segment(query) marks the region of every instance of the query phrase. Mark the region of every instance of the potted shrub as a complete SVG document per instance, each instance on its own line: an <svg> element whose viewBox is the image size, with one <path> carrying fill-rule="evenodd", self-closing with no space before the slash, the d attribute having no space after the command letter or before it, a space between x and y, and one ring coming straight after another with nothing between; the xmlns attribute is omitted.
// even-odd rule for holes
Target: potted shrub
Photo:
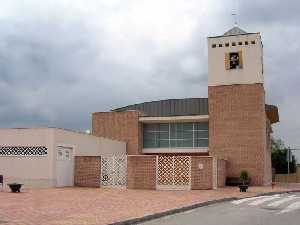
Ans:
<svg viewBox="0 0 300 225"><path fill-rule="evenodd" d="M15 192L20 192L20 190L23 184L15 183L9 183L11 184L6 184L9 186L11 190L11 192L17 193Z"/></svg>
<svg viewBox="0 0 300 225"><path fill-rule="evenodd" d="M246 182L248 179L248 172L246 170L242 170L244 171L241 171L240 175L240 179L242 183L242 184L239 185L240 191L241 192L246 192L248 188L248 184L246 184Z"/></svg>

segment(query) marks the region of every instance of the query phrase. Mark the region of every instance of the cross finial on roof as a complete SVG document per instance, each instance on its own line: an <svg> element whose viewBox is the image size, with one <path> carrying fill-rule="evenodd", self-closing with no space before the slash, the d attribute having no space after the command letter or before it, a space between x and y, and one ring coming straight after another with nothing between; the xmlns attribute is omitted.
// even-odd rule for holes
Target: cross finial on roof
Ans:
<svg viewBox="0 0 300 225"><path fill-rule="evenodd" d="M230 14L232 15L234 22L234 27L237 27L238 24L237 19L237 14L235 13Z"/></svg>

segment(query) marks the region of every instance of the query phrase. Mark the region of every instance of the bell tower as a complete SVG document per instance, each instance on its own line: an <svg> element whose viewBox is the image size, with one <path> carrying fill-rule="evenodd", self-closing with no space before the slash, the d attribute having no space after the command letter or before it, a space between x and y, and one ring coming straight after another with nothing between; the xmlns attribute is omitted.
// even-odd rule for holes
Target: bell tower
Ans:
<svg viewBox="0 0 300 225"><path fill-rule="evenodd" d="M247 33L238 27L234 27L223 35L215 37L208 37L208 85L211 86L227 85L242 84L253 84L258 83L263 84L263 48L260 33Z"/></svg>
<svg viewBox="0 0 300 225"><path fill-rule="evenodd" d="M236 26L220 36L212 37L208 37L208 93L209 115L209 151L212 156L228 159L227 176L232 177L239 177L239 173L243 170L247 170L251 179L252 185L265 185L271 183L271 162L270 153L267 149L267 139L266 130L267 122L265 108L265 97L263 71L263 48L260 33L248 33Z"/></svg>

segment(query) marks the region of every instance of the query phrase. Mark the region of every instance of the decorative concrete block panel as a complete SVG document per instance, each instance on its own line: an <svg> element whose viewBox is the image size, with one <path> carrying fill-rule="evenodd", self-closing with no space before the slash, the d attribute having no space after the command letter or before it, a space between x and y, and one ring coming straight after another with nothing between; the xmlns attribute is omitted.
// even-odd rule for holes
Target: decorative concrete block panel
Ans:
<svg viewBox="0 0 300 225"><path fill-rule="evenodd" d="M47 147L43 146L0 146L0 156L45 156L48 154L48 150Z"/></svg>

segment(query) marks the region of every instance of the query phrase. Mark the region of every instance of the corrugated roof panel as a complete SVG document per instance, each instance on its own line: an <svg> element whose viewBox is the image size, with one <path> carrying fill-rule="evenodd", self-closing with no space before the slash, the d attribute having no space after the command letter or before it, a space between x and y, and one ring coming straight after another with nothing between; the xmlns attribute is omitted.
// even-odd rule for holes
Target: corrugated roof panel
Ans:
<svg viewBox="0 0 300 225"><path fill-rule="evenodd" d="M208 98L187 98L185 99L171 99L158 101L148 102L126 106L121 108L115 109L111 111L121 111L134 110L138 110L142 112L147 116L156 117L178 116L197 115L208 115ZM275 123L279 121L278 108L275 106L270 105L266 105L266 112L268 116L272 123Z"/></svg>
<svg viewBox="0 0 300 225"><path fill-rule="evenodd" d="M114 111L138 110L144 112L148 116L164 117L165 116L174 116L197 115L208 115L208 108L207 104L208 104L207 98L188 98L186 99L170 99L158 101L140 103L140 104L131 105L124 107L111 110Z"/></svg>

